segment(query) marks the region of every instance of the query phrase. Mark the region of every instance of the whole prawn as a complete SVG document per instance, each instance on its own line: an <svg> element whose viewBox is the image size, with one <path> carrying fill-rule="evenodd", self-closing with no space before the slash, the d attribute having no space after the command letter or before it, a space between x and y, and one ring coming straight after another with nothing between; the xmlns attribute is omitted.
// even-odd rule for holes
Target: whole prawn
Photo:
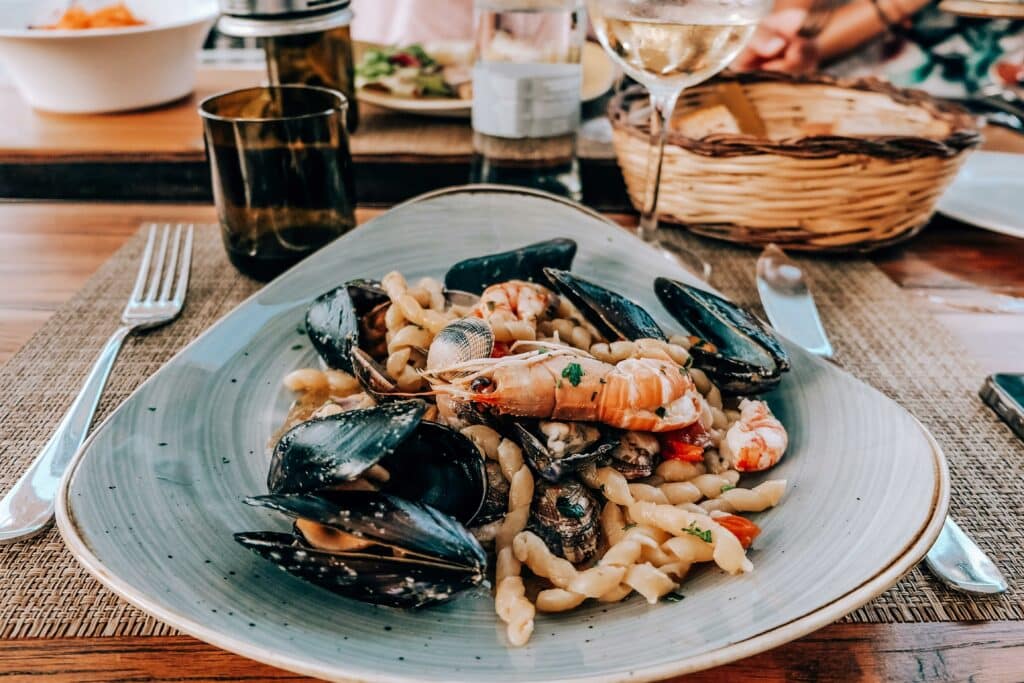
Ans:
<svg viewBox="0 0 1024 683"><path fill-rule="evenodd" d="M737 471L757 471L766 469L776 464L782 457L788 445L788 435L783 425L771 412L767 404L763 401L743 399L740 404L740 419L730 426L720 444L719 450Z"/></svg>
<svg viewBox="0 0 1024 683"><path fill-rule="evenodd" d="M477 359L425 373L435 392L485 405L502 414L560 420L599 422L623 429L639 431L666 431L684 428L699 419L703 408L703 399L685 369L671 362L660 359L630 358L611 365L571 347L550 343L518 342L512 350L533 345L536 349L500 358Z"/></svg>
<svg viewBox="0 0 1024 683"><path fill-rule="evenodd" d="M536 339L537 319L557 307L558 300L555 294L543 286L521 280L511 280L485 288L474 313L488 322L494 332L496 341L503 342L512 342L525 339Z"/></svg>

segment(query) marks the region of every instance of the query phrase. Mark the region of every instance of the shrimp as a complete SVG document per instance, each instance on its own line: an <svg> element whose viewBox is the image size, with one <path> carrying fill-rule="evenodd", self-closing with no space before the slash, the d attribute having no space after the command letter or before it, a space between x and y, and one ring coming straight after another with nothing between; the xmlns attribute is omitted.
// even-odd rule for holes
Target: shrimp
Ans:
<svg viewBox="0 0 1024 683"><path fill-rule="evenodd" d="M767 404L763 401L743 399L740 404L740 419L730 426L720 444L719 450L737 471L757 471L766 469L778 463L788 446L788 435L783 425L771 412Z"/></svg>
<svg viewBox="0 0 1024 683"><path fill-rule="evenodd" d="M700 418L704 400L686 371L674 363L660 359L630 358L613 365L599 360L573 347L546 343L535 350L499 358L477 359L425 374L438 395L446 394L488 406L502 414L558 420L598 422L623 429L638 431L664 431L680 429L694 423ZM513 350L524 346L521 341Z"/></svg>
<svg viewBox="0 0 1024 683"><path fill-rule="evenodd" d="M555 294L543 286L520 280L512 280L489 286L482 294L474 313L488 322L493 330L497 342L512 342L525 339L532 340L536 338L537 319L557 306L557 298Z"/></svg>

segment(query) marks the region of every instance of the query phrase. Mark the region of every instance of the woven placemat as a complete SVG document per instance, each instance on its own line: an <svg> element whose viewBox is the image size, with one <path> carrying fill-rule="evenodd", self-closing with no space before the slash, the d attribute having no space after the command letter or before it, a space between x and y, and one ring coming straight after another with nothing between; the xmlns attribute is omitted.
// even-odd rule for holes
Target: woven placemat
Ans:
<svg viewBox="0 0 1024 683"><path fill-rule="evenodd" d="M975 396L982 378L950 335L872 264L857 260L821 261L803 258L841 364L907 407L933 431L949 458L954 483L953 514L1006 573L1012 590L1001 597L971 598L946 589L922 569L915 569L890 591L846 618L856 622L914 622L1024 619L1024 448ZM88 368L115 325L134 276L143 240L137 235L115 254L68 304L56 313L0 373L0 491L11 485L42 446L80 386ZM172 634L174 630L117 599L89 577L64 548L55 530L31 542L0 547L0 637L71 637ZM101 419L180 348L259 287L228 266L215 226L204 226L197 233L189 303L179 322L140 338L128 339L99 410ZM714 284L742 303L756 307L753 253L680 235L675 237L701 253L715 264Z"/></svg>

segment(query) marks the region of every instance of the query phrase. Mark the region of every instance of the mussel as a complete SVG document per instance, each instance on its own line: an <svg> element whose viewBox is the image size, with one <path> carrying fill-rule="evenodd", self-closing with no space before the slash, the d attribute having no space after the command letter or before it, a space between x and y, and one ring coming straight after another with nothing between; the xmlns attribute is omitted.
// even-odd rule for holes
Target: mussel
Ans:
<svg viewBox="0 0 1024 683"><path fill-rule="evenodd" d="M485 551L461 524L430 506L411 502L385 493L361 491L348 491L321 495L299 494L258 496L245 500L249 504L273 509L295 520L293 534L274 532L244 532L233 535L237 542L296 576L344 596L367 602L395 607L414 608L446 601L458 593L483 582L487 563Z"/></svg>
<svg viewBox="0 0 1024 683"><path fill-rule="evenodd" d="M587 561L596 554L599 538L599 505L587 488L575 478L568 478L557 484L538 479L535 485L530 527L545 543L552 552L575 564Z"/></svg>
<svg viewBox="0 0 1024 683"><path fill-rule="evenodd" d="M577 422L549 421L523 421L511 422L511 435L522 448L524 456L534 471L549 482L558 482L568 474L596 461L604 460L618 445L618 438L606 434L599 426Z"/></svg>
<svg viewBox="0 0 1024 683"><path fill-rule="evenodd" d="M483 461L474 445L466 436L444 425L422 420L427 404L418 400L385 403L371 408L349 411L300 423L282 436L274 449L267 481L268 488L272 494L314 493L346 488L379 464L390 476L373 484L381 490L415 502L426 503L466 523L472 522L487 496L487 481Z"/></svg>
<svg viewBox="0 0 1024 683"><path fill-rule="evenodd" d="M670 279L660 277L655 279L655 290L662 304L683 327L699 340L689 349L695 366L704 371L724 393L739 395L759 393L777 386L783 372L789 369L789 360L783 348L770 329L745 310L718 296ZM573 302L587 320L610 341L651 338L665 341L667 336L646 310L626 297L570 273L548 268L545 273L555 290Z"/></svg>
<svg viewBox="0 0 1024 683"><path fill-rule="evenodd" d="M649 313L639 305L622 295L563 270L547 268L543 271L556 292L569 299L587 320L595 326L608 341L631 340L650 338L666 341L666 336Z"/></svg>
<svg viewBox="0 0 1024 683"><path fill-rule="evenodd" d="M485 500L481 509L474 519L474 524L486 524L502 518L508 510L508 504L510 488L510 482L506 479L499 463L494 460L485 460L485 470L487 481L487 491Z"/></svg>
<svg viewBox="0 0 1024 683"><path fill-rule="evenodd" d="M660 277L655 280L655 291L663 305L686 330L701 339L689 349L695 365L705 371L723 392L738 394L758 393L771 389L780 381L782 373L790 368L788 356L775 336L766 326L749 313L717 295L667 278Z"/></svg>
<svg viewBox="0 0 1024 683"><path fill-rule="evenodd" d="M570 268L577 249L576 243L571 239L559 238L528 245L514 250L467 259L454 264L446 273L445 284L447 288L479 294L491 285L513 279L523 280L545 284L544 269L548 267L566 270Z"/></svg>
<svg viewBox="0 0 1024 683"><path fill-rule="evenodd" d="M389 301L388 296L378 283L368 280L353 280L323 294L315 299L307 310L305 324L307 335L320 356L329 367L353 372L351 351L360 346L360 337L363 330L364 318Z"/></svg>

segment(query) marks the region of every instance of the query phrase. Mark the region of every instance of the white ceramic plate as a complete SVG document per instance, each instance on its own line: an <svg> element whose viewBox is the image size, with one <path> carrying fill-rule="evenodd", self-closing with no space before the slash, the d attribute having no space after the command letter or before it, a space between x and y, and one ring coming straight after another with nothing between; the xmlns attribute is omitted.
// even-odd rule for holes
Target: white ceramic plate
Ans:
<svg viewBox="0 0 1024 683"><path fill-rule="evenodd" d="M789 345L794 368L768 398L792 437L789 453L774 470L744 479L752 485L767 477L789 479L789 490L781 506L755 516L764 531L749 553L755 572L732 578L709 566L696 572L683 584L684 601L650 606L637 597L616 605L589 604L566 615L540 615L533 638L525 648L509 649L488 592L465 594L445 605L414 612L375 607L336 596L286 574L233 542L236 530L285 529L282 519L240 503L245 496L265 492L267 438L281 422L291 397L280 385L285 372L317 362L307 340L295 331L311 298L349 278L378 277L396 267L409 277L440 276L453 261L561 235L577 240L580 249L573 270L601 281L642 303L667 329L676 327L653 295L651 283L657 273L687 280L684 272L624 230L580 206L530 191L482 186L447 190L401 205L343 237L277 279L198 338L144 384L94 432L66 476L57 511L58 525L69 549L96 578L119 595L172 626L225 649L278 667L325 678L398 681L607 681L655 679L714 666L772 648L830 623L884 591L923 556L939 531L948 503L948 473L938 446L904 409L839 369Z"/></svg>
<svg viewBox="0 0 1024 683"><path fill-rule="evenodd" d="M940 199L937 206L938 211L962 222L1018 238L1024 238L1024 155L983 151L978 151L971 154L950 186Z"/></svg>
<svg viewBox="0 0 1024 683"><path fill-rule="evenodd" d="M471 115L472 101L468 99L444 98L424 98L402 97L360 88L357 92L357 98L361 101L392 110L427 116L455 118L467 118ZM588 102L601 96L613 86L616 76L615 67L601 47L594 43L586 42L582 53L583 79L581 97L582 102ZM370 44L356 42L355 51L357 64L362 53Z"/></svg>

